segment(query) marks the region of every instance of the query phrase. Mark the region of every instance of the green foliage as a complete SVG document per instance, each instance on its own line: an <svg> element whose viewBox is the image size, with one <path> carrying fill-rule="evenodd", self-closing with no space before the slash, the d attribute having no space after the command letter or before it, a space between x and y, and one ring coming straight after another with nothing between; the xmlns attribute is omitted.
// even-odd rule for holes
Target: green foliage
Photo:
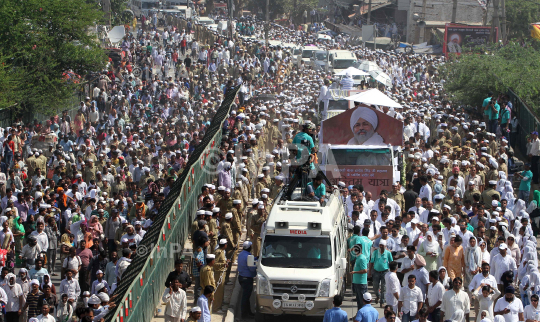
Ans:
<svg viewBox="0 0 540 322"><path fill-rule="evenodd" d="M63 1L59 0L5 0L0 3L0 56L5 58L5 68L0 74L1 81L18 85L4 88L8 97L18 98L18 107L28 112L52 113L60 107L73 95L76 85L65 81L62 73L70 70L79 75L84 75L88 72L102 69L107 61L107 57L94 41L94 36L89 32L95 28L95 23L104 16L97 5L88 4L83 0Z"/></svg>
<svg viewBox="0 0 540 322"><path fill-rule="evenodd" d="M496 93L505 93L510 88L534 109L540 108L540 52L531 45L523 46L516 42L512 42L501 48L486 53L464 54L448 62L441 70L442 79L446 79L445 88L452 96L451 100L472 106L480 106L488 91Z"/></svg>
<svg viewBox="0 0 540 322"><path fill-rule="evenodd" d="M506 15L508 35L508 39L516 38L523 39L529 38L530 34L529 25L539 21L540 13L540 0L505 0Z"/></svg>

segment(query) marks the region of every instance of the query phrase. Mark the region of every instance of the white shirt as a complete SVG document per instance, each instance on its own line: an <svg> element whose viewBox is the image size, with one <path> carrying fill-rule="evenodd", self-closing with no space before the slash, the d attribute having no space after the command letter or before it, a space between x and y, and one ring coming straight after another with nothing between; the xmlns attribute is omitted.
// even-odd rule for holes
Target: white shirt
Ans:
<svg viewBox="0 0 540 322"><path fill-rule="evenodd" d="M12 288L7 285L6 285L1 289L5 292L7 301L5 306L6 312L17 312L19 309L19 296L23 296L23 294L22 287L18 284L16 283Z"/></svg>
<svg viewBox="0 0 540 322"><path fill-rule="evenodd" d="M464 291L460 291L457 293L452 289L444 293L441 307L441 311L445 313L445 318L451 317L451 313L458 309L462 309L466 315L470 312L470 299L468 294ZM466 318L464 314L463 320L458 322L466 322Z"/></svg>
<svg viewBox="0 0 540 322"><path fill-rule="evenodd" d="M51 314L47 314L47 316L45 316L42 314L38 316L37 317L38 321L41 322L56 322L56 320Z"/></svg>
<svg viewBox="0 0 540 322"><path fill-rule="evenodd" d="M505 297L504 295L499 299L497 301L494 308L494 312L503 311L507 307L510 311L509 313L502 315L506 322L514 322L519 321L519 313L524 313L524 309L521 300L514 296L514 300L510 303L507 302Z"/></svg>
<svg viewBox="0 0 540 322"><path fill-rule="evenodd" d="M430 284L428 288L427 298L429 306L430 305L431 306L435 305L438 301L442 302L443 296L446 290L445 289L441 282L437 282L436 284ZM438 306L442 305L442 303Z"/></svg>
<svg viewBox="0 0 540 322"><path fill-rule="evenodd" d="M529 154L533 155L534 156L539 156L540 154L540 139L538 138L536 139L531 141L531 144Z"/></svg>
<svg viewBox="0 0 540 322"><path fill-rule="evenodd" d="M421 290L417 285L411 290L408 285L402 288L400 294L399 301L402 302L402 306L401 311L404 313L408 313L412 316L416 315L418 307L418 303L423 303L423 295Z"/></svg>
<svg viewBox="0 0 540 322"><path fill-rule="evenodd" d="M421 187L419 195L419 198L424 198L424 197L428 199L428 201L432 201L432 191L431 187L427 184L426 184Z"/></svg>
<svg viewBox="0 0 540 322"><path fill-rule="evenodd" d="M70 280L66 279L62 280L60 284L60 294L64 294L64 293L68 295L68 299L73 299L76 301L79 296L80 296L81 292L81 290L78 281L73 278Z"/></svg>
<svg viewBox="0 0 540 322"><path fill-rule="evenodd" d="M47 234L43 231L40 233L37 232L39 231L35 231L30 234L31 235L36 236L38 245L39 245L41 250L44 251L48 249L49 244Z"/></svg>
<svg viewBox="0 0 540 322"><path fill-rule="evenodd" d="M403 269L408 269L413 265L416 258L416 254L413 258L414 259L410 259L409 256L405 256L402 260L402 264L400 269L399 270L401 273ZM408 283L408 277L414 270L414 269L404 274L404 279L403 277L402 285L403 287L407 287Z"/></svg>
<svg viewBox="0 0 540 322"><path fill-rule="evenodd" d="M535 308L534 308L531 303L530 305L527 305L524 309L524 318L525 320L529 319L534 320L540 320L540 306L538 306Z"/></svg>
<svg viewBox="0 0 540 322"><path fill-rule="evenodd" d="M497 282L494 276L490 274L486 277L481 273L477 273L473 278L469 285L469 291L471 292L477 288L482 284L488 284L493 288L497 288Z"/></svg>
<svg viewBox="0 0 540 322"><path fill-rule="evenodd" d="M466 230L464 234L461 230L459 230L458 235L462 237L462 244L464 251L469 247L470 247L470 238L475 236L468 230Z"/></svg>
<svg viewBox="0 0 540 322"><path fill-rule="evenodd" d="M162 302L165 302L167 304L165 314L175 318L185 319L187 311L187 307L186 294L180 287L177 292L173 292L171 288L167 288L164 293L162 297Z"/></svg>
<svg viewBox="0 0 540 322"><path fill-rule="evenodd" d="M398 292L398 298L401 291L399 280L396 273L389 271L389 272L385 274L386 290L386 301L388 305L397 306L399 300L395 298L394 293Z"/></svg>
<svg viewBox="0 0 540 322"><path fill-rule="evenodd" d="M413 230L412 227L406 227L406 231L408 236L409 236L409 242L408 244L409 246L413 244L413 242L417 239L418 235L420 235L421 232L416 226Z"/></svg>
<svg viewBox="0 0 540 322"><path fill-rule="evenodd" d="M500 253L492 257L490 272L496 279L497 283L501 284L501 277L503 273L509 270L513 270L516 277L517 275L517 267L515 261L510 254L507 253L505 257L502 257Z"/></svg>

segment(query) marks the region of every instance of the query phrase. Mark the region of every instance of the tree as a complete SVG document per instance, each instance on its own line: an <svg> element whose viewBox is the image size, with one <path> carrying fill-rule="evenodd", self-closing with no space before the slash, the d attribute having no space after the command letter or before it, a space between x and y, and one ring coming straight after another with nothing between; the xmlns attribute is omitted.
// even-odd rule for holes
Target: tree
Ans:
<svg viewBox="0 0 540 322"><path fill-rule="evenodd" d="M540 0L505 0L506 15L508 35L508 39L516 38L523 39L527 39L530 34L529 25L532 23L538 22L540 14Z"/></svg>
<svg viewBox="0 0 540 322"><path fill-rule="evenodd" d="M27 112L38 112L50 115L58 110L75 91L76 84L66 81L63 75L67 70L82 76L89 72L103 69L107 61L107 57L94 40L96 36L91 34L97 21L104 15L97 5L87 3L83 0L64 1L60 0L5 0L0 3L0 57L4 57L6 67L0 75L3 81L7 80L17 87L3 88L9 97L19 98L17 107Z"/></svg>
<svg viewBox="0 0 540 322"><path fill-rule="evenodd" d="M294 19L294 21L299 22L303 20L302 17L304 10L308 11L308 15L312 9L317 7L319 1L315 0L270 0L270 19L273 20L284 14ZM252 13L257 13L262 9L262 18L264 19L266 16L266 0L251 0L249 7Z"/></svg>
<svg viewBox="0 0 540 322"><path fill-rule="evenodd" d="M486 47L483 54L464 54L444 65L441 70L441 78L446 80L445 87L453 100L469 106L479 106L490 90L496 93L505 93L510 88L534 109L540 108L540 52L531 44L522 45L516 42L511 42L504 47L485 53Z"/></svg>

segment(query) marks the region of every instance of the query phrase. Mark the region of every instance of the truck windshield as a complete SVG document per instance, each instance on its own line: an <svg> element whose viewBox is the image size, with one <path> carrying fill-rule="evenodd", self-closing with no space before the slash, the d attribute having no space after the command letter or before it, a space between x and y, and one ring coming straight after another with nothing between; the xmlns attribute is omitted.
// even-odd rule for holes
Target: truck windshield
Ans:
<svg viewBox="0 0 540 322"><path fill-rule="evenodd" d="M388 149L332 149L333 157L337 165L358 165L381 166L386 166L391 165L391 151Z"/></svg>
<svg viewBox="0 0 540 322"><path fill-rule="evenodd" d="M316 60L321 61L326 61L327 57L327 54L325 53L316 53L315 56L316 56Z"/></svg>
<svg viewBox="0 0 540 322"><path fill-rule="evenodd" d="M312 55L315 50L311 50L305 49L302 52L302 58L308 58L312 57Z"/></svg>
<svg viewBox="0 0 540 322"><path fill-rule="evenodd" d="M330 100L328 106L328 110L347 110L349 106L349 101L347 100Z"/></svg>
<svg viewBox="0 0 540 322"><path fill-rule="evenodd" d="M271 267L294 268L327 268L332 266L332 250L329 236L319 237L306 237L266 235L262 251L262 265Z"/></svg>
<svg viewBox="0 0 540 322"><path fill-rule="evenodd" d="M334 60L334 69L345 69L351 67L353 67L355 60L344 60L340 59L338 60Z"/></svg>

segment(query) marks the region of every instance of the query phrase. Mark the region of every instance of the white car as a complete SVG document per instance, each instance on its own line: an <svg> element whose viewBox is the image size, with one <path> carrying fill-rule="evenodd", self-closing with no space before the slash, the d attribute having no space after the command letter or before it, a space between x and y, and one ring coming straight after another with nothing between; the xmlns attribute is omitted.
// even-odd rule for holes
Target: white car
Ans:
<svg viewBox="0 0 540 322"><path fill-rule="evenodd" d="M215 21L213 19L206 17L197 17L195 20L195 22L206 26L215 24Z"/></svg>

